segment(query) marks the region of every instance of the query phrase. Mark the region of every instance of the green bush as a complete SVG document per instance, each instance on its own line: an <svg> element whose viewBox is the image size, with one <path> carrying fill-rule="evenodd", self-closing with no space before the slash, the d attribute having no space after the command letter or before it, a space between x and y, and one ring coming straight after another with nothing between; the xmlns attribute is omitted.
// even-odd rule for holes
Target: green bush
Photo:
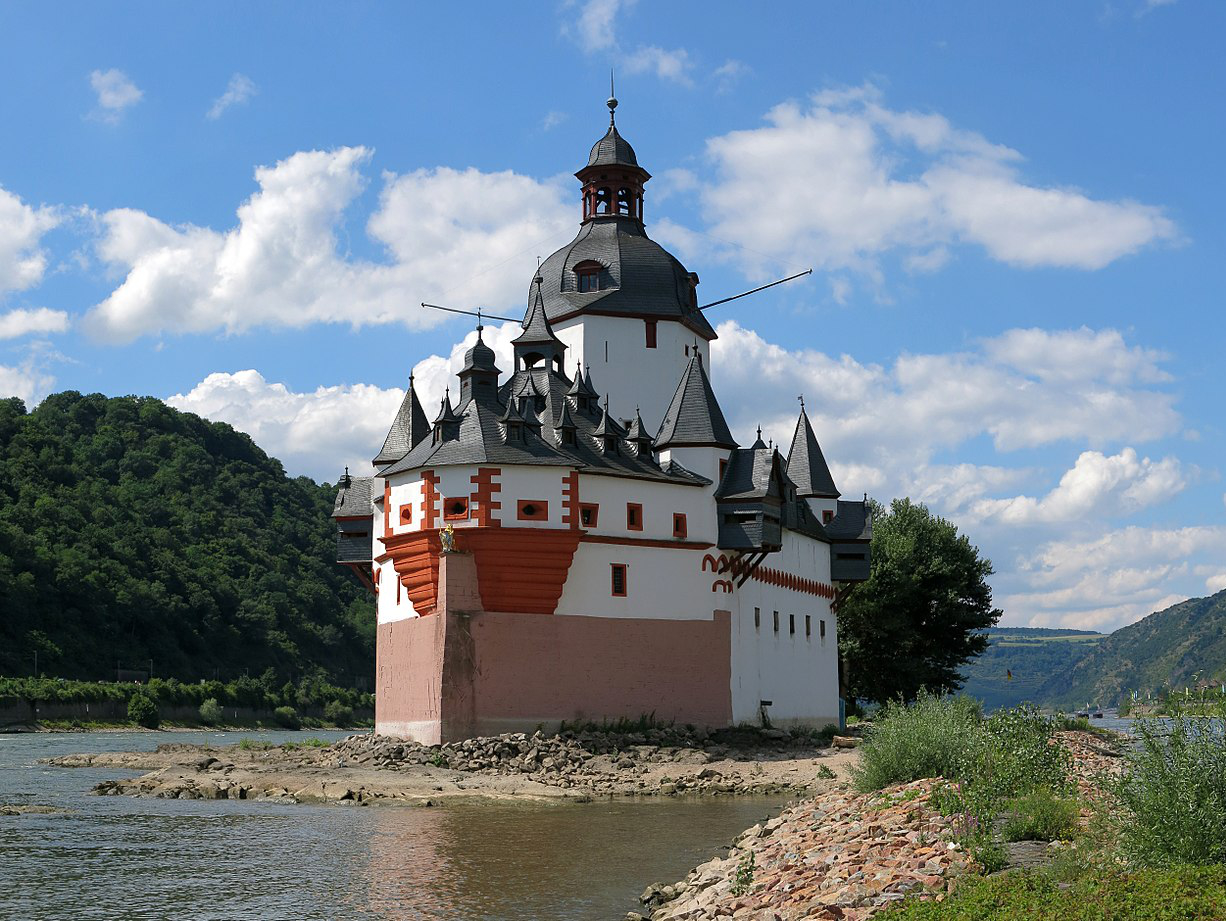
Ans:
<svg viewBox="0 0 1226 921"><path fill-rule="evenodd" d="M222 722L223 716L223 712L221 706L215 698L208 698L199 706L199 714L201 721L207 725L216 725Z"/></svg>
<svg viewBox="0 0 1226 921"><path fill-rule="evenodd" d="M1020 707L998 711L982 722L982 736L977 740L973 771L969 779L995 798L1008 798L1043 789L1060 790L1066 786L1070 763L1069 753L1062 745L1052 744L1054 729L1053 721L1028 704Z"/></svg>
<svg viewBox="0 0 1226 921"><path fill-rule="evenodd" d="M1042 841L1069 840L1077 830L1080 810L1076 799L1057 797L1050 790L1041 789L1010 801L1008 805L1009 814L1002 833L1007 841L1035 840Z"/></svg>
<svg viewBox="0 0 1226 921"><path fill-rule="evenodd" d="M864 792L928 777L966 778L972 769L978 741L982 735L982 722L977 702L967 697L941 697L922 691L910 706L900 701L887 702L875 718L873 728L862 747L859 765L852 772L856 787Z"/></svg>
<svg viewBox="0 0 1226 921"><path fill-rule="evenodd" d="M296 711L291 707L283 706L275 709L273 715L276 722L281 726L290 729L299 729L301 724Z"/></svg>
<svg viewBox="0 0 1226 921"><path fill-rule="evenodd" d="M326 722L343 727L350 727L353 723L354 717L354 713L352 708L337 700L333 700L328 703L324 710L324 717Z"/></svg>
<svg viewBox="0 0 1226 921"><path fill-rule="evenodd" d="M139 693L133 695L129 700L127 710L128 720L146 728L155 729L160 725L160 714L157 704L149 697Z"/></svg>
<svg viewBox="0 0 1226 921"><path fill-rule="evenodd" d="M987 878L961 878L954 893L941 902L909 900L876 916L878 921L1076 921L1219 921L1226 916L1226 867L1218 866L1210 868L1184 867L1172 870L1145 870L1133 873L1105 872L1083 875L1063 885L1050 875L1033 872L1014 873Z"/></svg>
<svg viewBox="0 0 1226 921"><path fill-rule="evenodd" d="M1140 719L1133 726L1140 743L1129 755L1128 768L1113 787L1123 808L1120 832L1120 850L1137 865L1168 867L1180 864L1204 865L1226 863L1226 749L1219 724L1178 714L1167 720Z"/></svg>

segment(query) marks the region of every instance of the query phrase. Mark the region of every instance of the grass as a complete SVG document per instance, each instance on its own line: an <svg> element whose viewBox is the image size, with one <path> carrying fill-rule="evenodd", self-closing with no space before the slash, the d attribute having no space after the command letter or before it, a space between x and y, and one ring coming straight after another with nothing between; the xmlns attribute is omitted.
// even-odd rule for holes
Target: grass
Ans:
<svg viewBox="0 0 1226 921"><path fill-rule="evenodd" d="M1011 842L1027 840L1049 841L1070 840L1077 832L1081 806L1075 798L1055 796L1050 790L1041 789L1009 801L1006 811L1008 817L1003 828L1003 839Z"/></svg>
<svg viewBox="0 0 1226 921"><path fill-rule="evenodd" d="M954 893L943 901L909 901L876 916L881 921L1086 921L1220 921L1226 917L1226 866L1149 869L1130 872L1110 871L1063 881L1053 874L1034 871L987 878L966 877L960 881Z"/></svg>

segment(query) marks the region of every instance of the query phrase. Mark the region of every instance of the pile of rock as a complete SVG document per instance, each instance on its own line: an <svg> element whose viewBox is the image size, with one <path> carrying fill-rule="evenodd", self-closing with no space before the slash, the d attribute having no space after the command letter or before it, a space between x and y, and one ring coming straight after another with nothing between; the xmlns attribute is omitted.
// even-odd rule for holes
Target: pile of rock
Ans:
<svg viewBox="0 0 1226 921"><path fill-rule="evenodd" d="M1116 776L1123 770L1124 764L1121 749L1122 736L1117 740L1099 737L1092 733L1080 730L1056 732L1056 738L1071 754L1071 773L1081 795L1093 801L1101 795L1102 782L1104 778Z"/></svg>
<svg viewBox="0 0 1226 921"><path fill-rule="evenodd" d="M773 821L747 829L725 858L716 858L696 868L684 880L671 886L652 886L642 895L652 921L729 918L757 921L790 921L802 918L860 921L913 892L939 898L947 891L951 876L974 863L956 842L952 822L927 805L937 781L923 780L869 794L858 794L845 790L834 790L786 810ZM643 916L632 913L627 918L642 921Z"/></svg>

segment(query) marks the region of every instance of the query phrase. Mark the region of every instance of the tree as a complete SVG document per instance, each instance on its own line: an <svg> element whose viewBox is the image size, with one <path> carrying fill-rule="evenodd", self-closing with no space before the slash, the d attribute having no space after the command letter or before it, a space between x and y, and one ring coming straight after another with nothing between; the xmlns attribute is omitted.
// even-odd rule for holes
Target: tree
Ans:
<svg viewBox="0 0 1226 921"><path fill-rule="evenodd" d="M993 572L991 561L981 558L977 548L948 521L932 514L926 507L904 498L894 500L888 510L874 501L870 579L856 586L840 603L837 613L840 646L844 660L846 691L850 697L880 702L900 697L912 700L922 687L938 694L956 689L963 683L958 667L988 647L985 629L995 624L1003 612L992 607L992 591L986 580Z"/></svg>

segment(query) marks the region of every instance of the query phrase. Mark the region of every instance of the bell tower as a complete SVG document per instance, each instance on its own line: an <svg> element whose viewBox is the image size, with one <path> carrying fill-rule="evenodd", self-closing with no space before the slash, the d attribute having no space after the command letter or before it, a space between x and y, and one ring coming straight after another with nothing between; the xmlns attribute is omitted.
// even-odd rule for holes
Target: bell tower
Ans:
<svg viewBox="0 0 1226 921"><path fill-rule="evenodd" d="M612 218L630 219L643 224L644 185L651 178L650 174L639 166L633 148L618 132L615 123L615 111L619 103L614 94L611 80L611 93L607 103L610 113L610 126L605 136L593 147L588 165L575 174L582 184L582 222Z"/></svg>

